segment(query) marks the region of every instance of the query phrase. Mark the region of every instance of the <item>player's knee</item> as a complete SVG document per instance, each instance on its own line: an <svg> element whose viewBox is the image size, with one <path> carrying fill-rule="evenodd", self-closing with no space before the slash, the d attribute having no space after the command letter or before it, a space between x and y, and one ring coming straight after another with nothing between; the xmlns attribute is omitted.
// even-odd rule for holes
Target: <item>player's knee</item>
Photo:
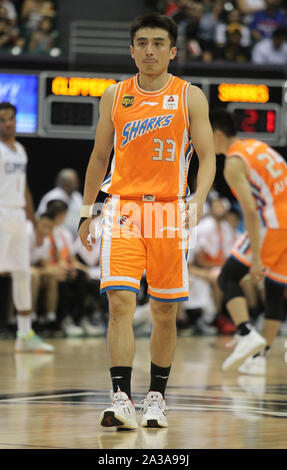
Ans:
<svg viewBox="0 0 287 470"><path fill-rule="evenodd" d="M268 279L266 277L265 282L265 299L266 297L265 306L265 319L270 320L279 321L283 321L285 316L284 301L284 290L285 286L280 284L276 284Z"/></svg>
<svg viewBox="0 0 287 470"><path fill-rule="evenodd" d="M108 291L109 306L110 318L128 315L129 316L133 316L136 308L136 297L135 293L128 291L113 290L115 291Z"/></svg>
<svg viewBox="0 0 287 470"><path fill-rule="evenodd" d="M243 292L240 286L240 282L243 277L249 272L249 268L233 259L234 258L229 258L224 265L218 278L218 284L224 295L225 302L229 301L236 297L240 297L244 296Z"/></svg>
<svg viewBox="0 0 287 470"><path fill-rule="evenodd" d="M169 324L174 322L176 319L177 308L177 304L175 303L163 302L159 302L153 301L152 298L150 304L154 322L161 323L161 325Z"/></svg>

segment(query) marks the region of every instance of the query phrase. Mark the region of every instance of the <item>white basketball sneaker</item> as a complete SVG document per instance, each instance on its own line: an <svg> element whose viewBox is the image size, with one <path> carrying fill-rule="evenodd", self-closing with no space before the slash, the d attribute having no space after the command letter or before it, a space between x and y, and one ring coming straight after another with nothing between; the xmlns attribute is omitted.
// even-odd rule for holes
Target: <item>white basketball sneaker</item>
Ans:
<svg viewBox="0 0 287 470"><path fill-rule="evenodd" d="M246 335L236 335L236 341L237 343L231 355L227 357L222 366L222 370L225 371L229 369L234 368L240 365L248 356L253 355L261 351L266 345L266 341L253 327L250 332Z"/></svg>
<svg viewBox="0 0 287 470"><path fill-rule="evenodd" d="M99 424L104 427L117 427L118 430L130 430L135 429L139 426L137 424L135 406L126 393L120 391L120 390L115 393L111 392L112 406L106 409L102 412L100 417Z"/></svg>
<svg viewBox="0 0 287 470"><path fill-rule="evenodd" d="M265 375L266 373L266 357L262 355L260 355L255 357L251 356L246 359L246 360L238 369L239 372L250 375Z"/></svg>
<svg viewBox="0 0 287 470"><path fill-rule="evenodd" d="M142 427L159 428L164 428L168 427L168 424L165 412L166 408L166 404L165 400L160 392L156 392L150 391L145 398L142 403L143 411L143 415L141 425Z"/></svg>
<svg viewBox="0 0 287 470"><path fill-rule="evenodd" d="M51 345L46 343L31 329L27 335L23 336L17 333L17 337L14 349L14 352L19 353L25 353L23 352L32 353L53 353L55 348Z"/></svg>

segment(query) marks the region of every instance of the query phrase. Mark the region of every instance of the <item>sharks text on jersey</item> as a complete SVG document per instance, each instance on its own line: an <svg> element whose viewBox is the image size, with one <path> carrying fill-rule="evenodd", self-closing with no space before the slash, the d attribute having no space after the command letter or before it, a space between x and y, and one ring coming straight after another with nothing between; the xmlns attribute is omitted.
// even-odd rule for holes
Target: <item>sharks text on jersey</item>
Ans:
<svg viewBox="0 0 287 470"><path fill-rule="evenodd" d="M167 114L169 115L164 115L143 119L128 122L125 125L122 132L124 139L121 145L122 148L131 141L152 131L169 126L175 114Z"/></svg>

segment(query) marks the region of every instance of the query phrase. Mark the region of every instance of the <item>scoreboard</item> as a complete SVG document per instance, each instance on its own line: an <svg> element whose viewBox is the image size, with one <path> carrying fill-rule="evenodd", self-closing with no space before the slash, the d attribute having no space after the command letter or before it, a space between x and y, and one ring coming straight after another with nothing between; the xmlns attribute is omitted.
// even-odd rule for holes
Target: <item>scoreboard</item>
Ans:
<svg viewBox="0 0 287 470"><path fill-rule="evenodd" d="M39 126L38 131L40 136L56 138L93 139L95 135L95 131L99 115L99 105L101 97L107 87L123 79L122 75L92 74L44 72L40 73L39 94Z"/></svg>
<svg viewBox="0 0 287 470"><path fill-rule="evenodd" d="M251 137L260 139L274 146L285 146L287 142L287 84L284 80L250 79L226 79L210 77L201 77L181 76L186 80L202 89L208 100L210 109L221 107L233 113L238 134L242 138ZM99 114L99 101L105 89L113 83L126 79L130 75L112 74L89 74L44 72L40 73L39 98L39 135L48 137L93 139Z"/></svg>
<svg viewBox="0 0 287 470"><path fill-rule="evenodd" d="M233 79L225 80L214 78L210 78L209 85L205 91L211 109L223 107L232 113L234 118L238 137L244 138L253 137L264 141L275 146L284 146L287 141L287 94L286 80L237 80Z"/></svg>
<svg viewBox="0 0 287 470"><path fill-rule="evenodd" d="M131 75L117 74L97 74L73 72L61 72L50 71L24 75L10 72L4 72L0 74L0 101L10 101L18 107L17 124L19 119L19 135L43 136L47 138L94 139L95 131L99 115L99 106L101 97L107 87L129 77ZM181 76L192 84L200 87L206 95L211 110L218 108L225 108L233 113L238 134L242 138L251 137L260 139L274 146L287 146L287 81L277 79L231 79L211 77L203 77Z"/></svg>

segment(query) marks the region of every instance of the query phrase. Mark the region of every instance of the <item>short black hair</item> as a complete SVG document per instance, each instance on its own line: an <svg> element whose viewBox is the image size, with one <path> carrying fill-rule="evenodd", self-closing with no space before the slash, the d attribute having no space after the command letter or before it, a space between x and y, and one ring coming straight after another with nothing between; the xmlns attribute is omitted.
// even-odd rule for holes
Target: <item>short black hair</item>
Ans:
<svg viewBox="0 0 287 470"><path fill-rule="evenodd" d="M47 213L52 215L53 218L57 217L57 216L66 212L67 212L68 208L68 204L65 202L61 200L55 200L57 199L53 200L50 200L47 204Z"/></svg>
<svg viewBox="0 0 287 470"><path fill-rule="evenodd" d="M220 108L221 109L216 109L211 111L210 114L210 122L213 130L217 130L218 129L224 133L227 137L232 137L236 135L236 129L234 121L232 116L229 112L224 109Z"/></svg>
<svg viewBox="0 0 287 470"><path fill-rule="evenodd" d="M52 212L47 212L47 211L43 213L39 216L39 219L44 218L46 218L52 221L54 221L55 216L54 215Z"/></svg>
<svg viewBox="0 0 287 470"><path fill-rule="evenodd" d="M0 111L10 109L8 110L12 110L14 114L14 116L16 116L17 110L17 109L14 105L9 102L1 102L0 105Z"/></svg>
<svg viewBox="0 0 287 470"><path fill-rule="evenodd" d="M159 28L163 29L167 31L171 42L171 47L174 47L176 45L177 37L177 25L173 19L165 15L157 13L148 13L150 14L143 15L136 17L134 21L130 24L130 35L131 43L133 46L134 37L137 31L142 28Z"/></svg>

